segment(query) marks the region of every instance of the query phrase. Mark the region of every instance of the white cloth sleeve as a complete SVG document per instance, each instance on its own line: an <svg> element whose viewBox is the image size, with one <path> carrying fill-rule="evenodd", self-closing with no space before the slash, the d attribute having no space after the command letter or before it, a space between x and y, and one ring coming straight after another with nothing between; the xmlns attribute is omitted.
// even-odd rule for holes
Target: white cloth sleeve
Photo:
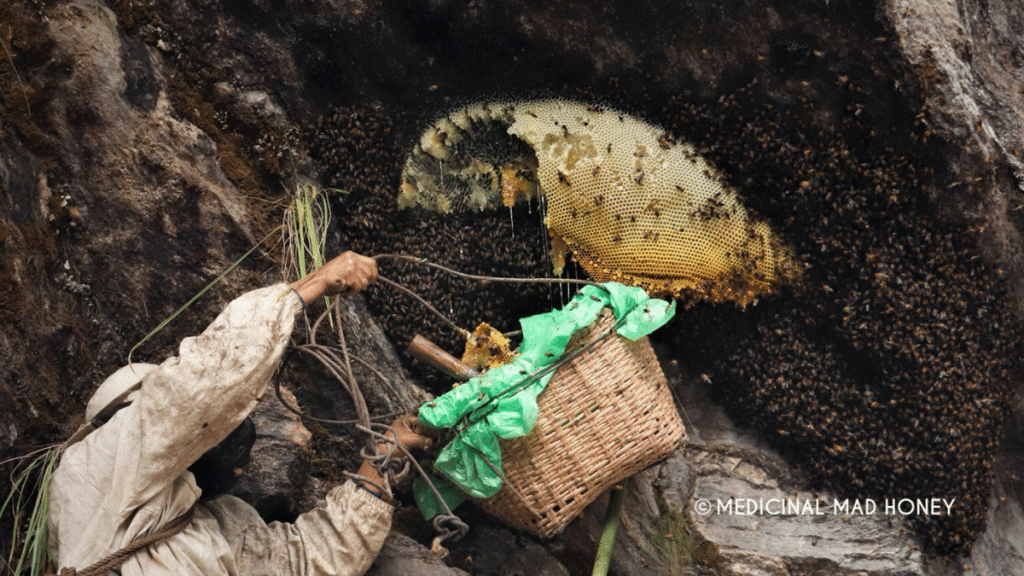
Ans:
<svg viewBox="0 0 1024 576"><path fill-rule="evenodd" d="M231 302L201 335L184 339L180 344L178 356L167 360L145 378L138 397L127 410L138 418L139 442L131 485L124 488L133 501L122 503L129 508L146 502L181 474L186 468L238 426L253 409L269 383L288 343L300 305L297 297L283 283L247 293Z"/></svg>
<svg viewBox="0 0 1024 576"><path fill-rule="evenodd" d="M301 515L292 524L276 522L265 524L251 507L237 498L226 496L207 503L207 507L221 523L221 530L233 550L240 574L251 576L293 575L298 576L360 576L366 572L378 554L389 532L393 509L390 505L359 489L350 481L330 490L323 505Z"/></svg>

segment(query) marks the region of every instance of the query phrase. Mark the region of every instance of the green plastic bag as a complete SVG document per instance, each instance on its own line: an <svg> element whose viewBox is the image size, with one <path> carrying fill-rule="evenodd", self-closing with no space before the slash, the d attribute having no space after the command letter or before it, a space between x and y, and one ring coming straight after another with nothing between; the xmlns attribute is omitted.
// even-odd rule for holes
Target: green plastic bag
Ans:
<svg viewBox="0 0 1024 576"><path fill-rule="evenodd" d="M631 340L640 339L668 322L674 315L676 303L650 298L643 289L614 283L583 287L565 308L519 320L524 334L518 358L510 364L494 369L421 406L419 420L432 427L453 429L457 434L438 456L434 466L441 475L439 490L452 509L462 500L447 497L460 491L477 498L487 498L499 491L503 483L499 439L526 436L535 426L538 414L537 399L554 373L553 366L563 354L573 334L592 324L603 308L610 307L617 321L617 334ZM414 487L421 512L427 520L444 509L423 481Z"/></svg>

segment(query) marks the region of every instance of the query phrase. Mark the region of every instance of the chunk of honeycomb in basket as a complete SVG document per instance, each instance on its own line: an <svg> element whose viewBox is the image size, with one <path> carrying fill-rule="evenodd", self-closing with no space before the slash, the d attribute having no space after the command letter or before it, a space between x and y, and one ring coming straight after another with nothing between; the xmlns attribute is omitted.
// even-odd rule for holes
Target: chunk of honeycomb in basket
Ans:
<svg viewBox="0 0 1024 576"><path fill-rule="evenodd" d="M502 366L513 361L517 355L510 348L510 341L499 331L486 323L481 323L467 340L461 362L479 371L483 371Z"/></svg>

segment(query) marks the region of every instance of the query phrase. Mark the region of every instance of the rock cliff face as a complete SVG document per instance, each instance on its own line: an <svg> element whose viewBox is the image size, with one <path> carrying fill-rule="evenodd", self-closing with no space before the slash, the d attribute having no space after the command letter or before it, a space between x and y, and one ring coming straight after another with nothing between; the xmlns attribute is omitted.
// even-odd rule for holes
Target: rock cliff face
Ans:
<svg viewBox="0 0 1024 576"><path fill-rule="evenodd" d="M0 457L68 436L94 386L125 361L130 348L256 243L265 242L207 294L134 352L135 361L160 361L242 290L280 279L277 226L295 183L307 176L349 192L336 198L332 249L421 253L460 269L505 275L543 274L547 268L536 215L502 213L447 220L398 214L394 202L403 156L427 123L458 103L543 96L580 98L627 111L693 142L733 180L752 207L783 231L808 266L806 285L743 310L694 304L656 340L686 412L694 444L634 479L612 567L616 574L895 574L1024 573L1020 429L1024 418L1019 362L1024 273L1020 234L1024 204L1024 16L1009 2L683 2L649 7L629 2L352 2L248 0L190 3L150 0L0 1L0 433ZM424 555L425 532L415 519L401 516L376 573L442 574L587 573L603 512L600 501L563 535L542 544L469 511L474 531L443 564ZM296 422L270 400L263 408L263 448L241 490L269 518L287 519L315 499L320 480L356 463L349 431ZM443 325L378 286L345 307L355 349L387 374L390 388L361 373L371 409L382 414L417 404L426 375L394 354L412 327L454 347ZM701 499L881 499L904 496L908 486L965 503L952 518L698 514L692 506ZM450 296L470 288L421 271L398 267L385 273L418 288L467 326L481 319L503 322L557 303L558 293L483 292L476 300ZM297 357L287 360L280 377L310 413L348 418L349 402L315 365Z"/></svg>

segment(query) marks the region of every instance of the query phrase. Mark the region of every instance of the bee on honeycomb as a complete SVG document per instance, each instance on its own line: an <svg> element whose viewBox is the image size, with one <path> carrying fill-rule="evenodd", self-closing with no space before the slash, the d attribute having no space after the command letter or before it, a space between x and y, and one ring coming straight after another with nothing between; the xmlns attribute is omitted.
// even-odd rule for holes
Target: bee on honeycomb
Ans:
<svg viewBox="0 0 1024 576"><path fill-rule="evenodd" d="M800 276L792 253L765 222L746 211L735 189L724 184L717 170L686 143L675 142L664 130L622 113L564 99L496 104L479 104L462 108L438 120L425 131L404 164L398 199L400 209L417 208L446 214L511 208L518 203L537 201L545 211L544 222L550 236L550 255L555 276L562 274L569 253L593 279L641 286L653 295L690 296L716 301L731 301L745 305Z"/></svg>

